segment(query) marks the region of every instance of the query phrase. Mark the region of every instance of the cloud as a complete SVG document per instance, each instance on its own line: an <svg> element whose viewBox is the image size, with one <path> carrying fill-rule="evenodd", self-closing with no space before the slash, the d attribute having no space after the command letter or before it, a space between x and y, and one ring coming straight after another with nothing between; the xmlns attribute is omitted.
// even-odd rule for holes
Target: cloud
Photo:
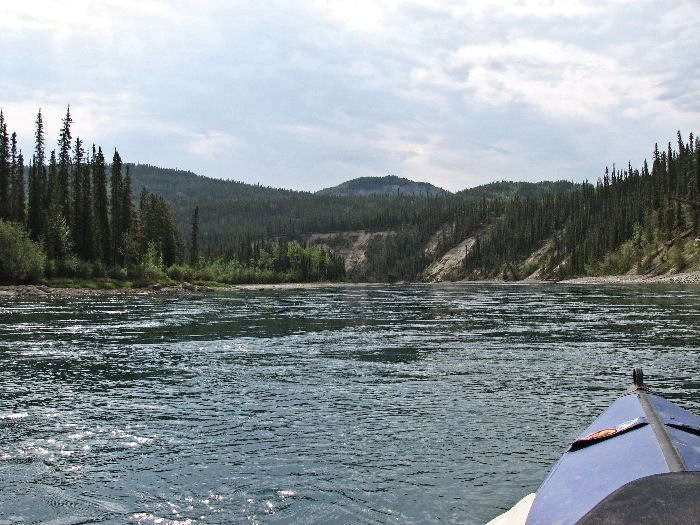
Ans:
<svg viewBox="0 0 700 525"><path fill-rule="evenodd" d="M72 122L72 137L79 137L88 144L95 143L109 149L118 145L118 140L128 134L140 120L139 105L130 92L123 92L97 94L92 92L72 93L70 99L70 107ZM34 149L33 139L37 114L41 108L45 134L47 151L54 149L67 109L66 97L42 90L37 90L23 97L19 97L8 100L3 110L9 130L17 132L25 156Z"/></svg>
<svg viewBox="0 0 700 525"><path fill-rule="evenodd" d="M32 149L33 124L39 106L44 112L48 143L55 140L66 105L71 103L75 134L108 150L116 146L126 160L182 167L203 174L312 190L356 176L394 174L432 181L450 189L501 178L594 178L606 162L641 159L657 141L673 138L676 129L691 131L700 113L697 48L700 13L692 0L669 3L658 0L479 0L323 0L264 3L201 1L68 2L14 2L4 6L0 24L0 45L4 50L0 88L9 127L18 131L25 154Z"/></svg>
<svg viewBox="0 0 700 525"><path fill-rule="evenodd" d="M478 100L488 104L500 105L514 102L527 104L550 116L568 119L575 118L598 122L605 120L611 112L621 107L634 106L646 106L646 101L661 99L660 78L650 75L640 75L630 70L613 58L566 43L526 38L503 42L465 46L454 54L452 69L469 71L463 81L456 84L472 90Z"/></svg>
<svg viewBox="0 0 700 525"><path fill-rule="evenodd" d="M189 151L198 156L207 157L216 157L228 154L233 149L239 145L239 141L233 136L224 132L214 131L195 135L187 144Z"/></svg>

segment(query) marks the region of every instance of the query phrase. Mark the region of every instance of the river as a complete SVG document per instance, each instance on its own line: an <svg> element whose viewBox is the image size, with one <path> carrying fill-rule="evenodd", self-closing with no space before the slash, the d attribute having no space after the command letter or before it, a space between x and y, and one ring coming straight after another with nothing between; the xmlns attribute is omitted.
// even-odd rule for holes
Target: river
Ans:
<svg viewBox="0 0 700 525"><path fill-rule="evenodd" d="M651 389L697 414L700 410L700 286L467 284L453 285L356 286L284 290L249 290L232 293L183 296L121 294L65 299L0 299L0 523L126 523L163 524L219 523L484 523L536 488L573 438L628 386L633 366L642 366Z"/></svg>

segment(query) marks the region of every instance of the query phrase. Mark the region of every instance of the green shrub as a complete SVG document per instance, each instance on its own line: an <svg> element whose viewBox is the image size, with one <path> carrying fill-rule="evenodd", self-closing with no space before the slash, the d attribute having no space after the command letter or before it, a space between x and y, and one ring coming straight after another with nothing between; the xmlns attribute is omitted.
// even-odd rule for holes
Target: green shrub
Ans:
<svg viewBox="0 0 700 525"><path fill-rule="evenodd" d="M74 254L69 254L64 258L57 261L57 275L65 277L77 278L84 277L85 269L84 263Z"/></svg>
<svg viewBox="0 0 700 525"><path fill-rule="evenodd" d="M187 281L191 281L194 275L193 269L189 266L175 264L168 267L166 271L168 277L176 281L183 282Z"/></svg>
<svg viewBox="0 0 700 525"><path fill-rule="evenodd" d="M108 275L110 278L122 281L125 281L129 278L127 268L121 267L116 266L111 268Z"/></svg>
<svg viewBox="0 0 700 525"><path fill-rule="evenodd" d="M683 247L683 256L687 264L687 267L692 270L700 270L700 239L690 238L685 243Z"/></svg>
<svg viewBox="0 0 700 525"><path fill-rule="evenodd" d="M46 254L41 245L31 240L26 230L18 224L0 220L0 282L11 283L36 283L43 277L46 260Z"/></svg>
<svg viewBox="0 0 700 525"><path fill-rule="evenodd" d="M674 244L668 251L668 257L670 268L678 271L682 271L685 267L685 260L681 249L678 244Z"/></svg>
<svg viewBox="0 0 700 525"><path fill-rule="evenodd" d="M57 260L53 259L48 259L45 265L45 275L47 278L51 278L55 277L59 275L59 265Z"/></svg>

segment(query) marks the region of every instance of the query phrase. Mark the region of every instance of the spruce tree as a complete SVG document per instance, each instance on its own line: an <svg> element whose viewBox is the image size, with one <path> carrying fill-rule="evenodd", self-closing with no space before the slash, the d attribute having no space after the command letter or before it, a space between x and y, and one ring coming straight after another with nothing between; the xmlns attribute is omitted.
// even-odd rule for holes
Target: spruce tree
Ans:
<svg viewBox="0 0 700 525"><path fill-rule="evenodd" d="M47 228L48 217L47 212L47 192L46 171L44 163L44 138L43 121L40 109L36 121L35 144L35 151L30 164L29 176L27 225L31 236L34 240L38 240L43 239Z"/></svg>
<svg viewBox="0 0 700 525"><path fill-rule="evenodd" d="M66 239L66 222L65 218L61 212L61 203L58 197L59 177L58 175L59 171L56 154L56 150L52 150L50 157L48 169L48 184L49 190L48 221L45 245L49 259L56 260L61 260L70 250L70 239Z"/></svg>
<svg viewBox="0 0 700 525"><path fill-rule="evenodd" d="M12 187L11 191L12 219L21 224L25 224L25 199L24 176L24 163L21 150L18 155L17 146L16 133L13 133L11 140L11 161Z"/></svg>
<svg viewBox="0 0 700 525"><path fill-rule="evenodd" d="M121 233L119 241L119 256L124 266L137 262L132 256L137 254L131 253L133 243L138 242L139 234L139 223L133 202L133 198L129 165L126 164L126 172L122 184L120 209L122 214L121 221Z"/></svg>
<svg viewBox="0 0 700 525"><path fill-rule="evenodd" d="M72 121L70 114L70 105L67 110L60 133L58 144L58 178L57 197L60 212L69 224L71 223L70 175L70 170L71 160L70 155L72 140L70 128Z"/></svg>
<svg viewBox="0 0 700 525"><path fill-rule="evenodd" d="M83 222L84 193L82 188L83 182L83 160L84 152L82 140L77 136L75 143L73 154L71 185L72 190L72 208L69 214L74 244L78 254L82 256L85 248L85 226Z"/></svg>
<svg viewBox="0 0 700 525"><path fill-rule="evenodd" d="M44 165L45 159L44 131L43 120L41 112L41 109L39 109L36 120L35 143L35 159L38 165Z"/></svg>
<svg viewBox="0 0 700 525"><path fill-rule="evenodd" d="M8 217L15 222L16 209L15 200L15 175L17 168L17 157L18 153L17 144L17 135L13 132L10 139L9 162L10 167L9 172L8 203L7 201L8 211Z"/></svg>
<svg viewBox="0 0 700 525"><path fill-rule="evenodd" d="M45 232L47 223L48 195L47 180L45 162L44 128L41 111L39 108L36 121L34 162L35 166L36 188L36 196L38 205L36 221L38 226L38 237L42 238Z"/></svg>
<svg viewBox="0 0 700 525"><path fill-rule="evenodd" d="M105 160L100 146L95 153L95 146L93 145L92 165L93 181L93 212L95 224L95 242L96 258L107 264L112 261L110 235L108 202L106 185Z"/></svg>
<svg viewBox="0 0 700 525"><path fill-rule="evenodd" d="M41 222L40 218L41 210L41 199L36 168L35 159L33 156L29 166L28 181L28 212L27 225L30 235L33 240L37 241L41 232Z"/></svg>
<svg viewBox="0 0 700 525"><path fill-rule="evenodd" d="M82 244L80 256L87 261L92 261L95 257L95 232L93 222L93 198L90 167L92 162L86 159L82 166L80 171L81 181L81 198L82 196L81 211Z"/></svg>
<svg viewBox="0 0 700 525"><path fill-rule="evenodd" d="M10 178L10 162L9 139L6 124L2 110L0 108L0 219L10 219L10 213L9 190Z"/></svg>
<svg viewBox="0 0 700 525"><path fill-rule="evenodd" d="M191 241L190 262L191 266L195 267L198 265L199 257L199 238L198 240L199 232L199 206L196 206L192 218Z"/></svg>
<svg viewBox="0 0 700 525"><path fill-rule="evenodd" d="M123 203L122 192L122 179L121 175L122 163L121 159L117 150L115 149L112 162L111 171L111 225L112 231L111 240L112 244L111 248L112 264L116 265L120 259L119 256L121 245L123 231L122 226L122 218L123 214L122 207Z"/></svg>
<svg viewBox="0 0 700 525"><path fill-rule="evenodd" d="M121 195L122 200L121 205L122 218L121 221L122 235L131 230L134 225L133 220L135 212L133 204L133 197L131 183L130 168L127 163L125 176L123 180L123 185Z"/></svg>
<svg viewBox="0 0 700 525"><path fill-rule="evenodd" d="M48 169L48 175L47 184L49 216L51 216L52 210L55 209L56 213L60 213L59 184L58 166L56 156L56 152L54 148L51 152Z"/></svg>

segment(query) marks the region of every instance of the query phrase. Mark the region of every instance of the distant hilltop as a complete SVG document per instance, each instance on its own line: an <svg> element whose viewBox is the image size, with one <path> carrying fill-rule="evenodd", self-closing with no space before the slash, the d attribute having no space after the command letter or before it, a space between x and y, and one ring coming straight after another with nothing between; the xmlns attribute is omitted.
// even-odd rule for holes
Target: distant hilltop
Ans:
<svg viewBox="0 0 700 525"><path fill-rule="evenodd" d="M444 196L450 194L450 192L426 182L417 182L404 178L393 175L388 175L383 177L362 177L350 180L336 186L319 190L316 194L321 195L346 196L400 195L405 196Z"/></svg>

